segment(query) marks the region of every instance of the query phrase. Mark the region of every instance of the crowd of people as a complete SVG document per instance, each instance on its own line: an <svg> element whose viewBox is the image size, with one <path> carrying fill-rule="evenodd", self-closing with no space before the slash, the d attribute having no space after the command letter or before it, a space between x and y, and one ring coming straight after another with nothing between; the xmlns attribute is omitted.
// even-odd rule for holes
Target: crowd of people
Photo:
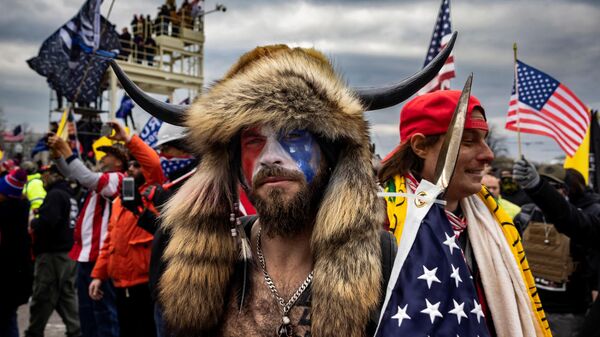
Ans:
<svg viewBox="0 0 600 337"><path fill-rule="evenodd" d="M425 309L408 304L388 312L386 291L397 249L415 224L410 221L421 199L409 200L437 179L437 162L461 92L448 89L419 96L404 104L400 116L400 143L383 161L375 166L365 113L377 98L360 101L355 92L344 85L325 56L317 51L279 45L258 48L244 55L211 90L193 103L186 119L161 104L139 104L177 125L163 123L154 149L136 135L128 134L118 121L109 122L115 144L98 148L104 155L92 170L73 149L73 145L52 133L46 139L52 164L43 166L20 159L3 166L0 182L0 295L0 336L18 336L16 308L29 302L29 321L25 336L41 336L53 310L61 316L69 336L268 336L373 336L376 329L399 328L427 312L435 332L435 321L455 320L484 336L598 336L600 332L599 272L600 196L591 192L580 172L547 166L538 168L522 157L507 171L491 167L494 155L486 143L488 128L484 106L474 95L468 99L465 128L451 183L444 189L444 209L435 217L424 218L422 226L441 236L439 252L432 241L410 254L439 254L438 260L453 258L452 276L474 300L474 306L437 307L428 301ZM423 266L424 274L417 279L428 287L407 289L411 296L435 287L454 287L454 283L442 285L436 270ZM420 87L403 86L407 98ZM377 197L382 190L396 197ZM461 315L477 317L461 322ZM387 99L383 105L398 104Z"/></svg>
<svg viewBox="0 0 600 337"><path fill-rule="evenodd" d="M131 54L132 60L141 64L145 61L148 66L153 66L157 50L157 44L154 38L162 35L175 37L179 37L180 33L183 28L194 30L199 23L195 22L201 15L203 11L202 2L198 0L190 2L184 0L178 10L174 0L167 0L165 4L161 5L155 18L153 20L150 15L134 14L131 23L130 29L127 27L123 27L119 38L121 45L121 51L117 58L124 60L128 60Z"/></svg>

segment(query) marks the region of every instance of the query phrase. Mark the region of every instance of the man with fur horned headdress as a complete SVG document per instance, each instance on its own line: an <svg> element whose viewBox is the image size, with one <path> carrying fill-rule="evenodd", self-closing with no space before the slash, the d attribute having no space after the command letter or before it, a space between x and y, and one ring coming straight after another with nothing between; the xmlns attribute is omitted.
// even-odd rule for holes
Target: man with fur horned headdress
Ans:
<svg viewBox="0 0 600 337"><path fill-rule="evenodd" d="M394 238L382 231L383 205L376 195L377 187L372 171L368 124L363 116L364 109L378 109L396 104L413 94L436 74L450 51L454 38L445 52L441 53L433 66L402 82L384 89L376 88L352 90L343 83L323 54L312 49L290 48L283 45L260 47L244 55L219 82L188 109L157 102L140 92L113 63L115 71L124 87L138 104L165 121L190 127L189 140L202 160L197 171L170 201L163 216L171 237L163 257L167 267L160 281L160 302L169 332L181 336L364 336L373 334L386 280L394 254ZM258 217L239 220L234 217L238 186L245 189L256 207Z"/></svg>

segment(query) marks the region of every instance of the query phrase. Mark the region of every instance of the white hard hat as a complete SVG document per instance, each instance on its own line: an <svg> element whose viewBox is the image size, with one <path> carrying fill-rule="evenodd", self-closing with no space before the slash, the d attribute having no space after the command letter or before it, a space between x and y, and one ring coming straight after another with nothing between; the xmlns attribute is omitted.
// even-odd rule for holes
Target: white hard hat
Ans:
<svg viewBox="0 0 600 337"><path fill-rule="evenodd" d="M186 136L187 132L187 128L170 124L165 122L163 122L157 134L157 141L154 147L157 147L166 143L177 140L182 139Z"/></svg>
<svg viewBox="0 0 600 337"><path fill-rule="evenodd" d="M23 147L20 143L16 143L13 148L13 151L17 154L22 154L23 152Z"/></svg>

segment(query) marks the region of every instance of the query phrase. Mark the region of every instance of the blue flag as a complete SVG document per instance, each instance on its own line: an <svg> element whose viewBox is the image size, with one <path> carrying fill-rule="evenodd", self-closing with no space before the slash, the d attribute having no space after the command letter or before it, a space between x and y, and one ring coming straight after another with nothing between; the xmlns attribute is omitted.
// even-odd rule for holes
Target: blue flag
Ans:
<svg viewBox="0 0 600 337"><path fill-rule="evenodd" d="M57 91L58 95L66 97L69 101L86 102L93 102L100 94L100 82L108 66L107 60L93 55L100 55L106 57L114 57L120 51L120 44L117 33L113 25L100 15L101 0L87 0L77 15L46 39L40 48L38 56L32 58L27 61L30 67L42 76L46 77L50 88Z"/></svg>
<svg viewBox="0 0 600 337"><path fill-rule="evenodd" d="M147 122L143 128L140 134L140 138L147 144L153 148L157 141L157 135L160 128L162 124L162 121L152 116Z"/></svg>
<svg viewBox="0 0 600 337"><path fill-rule="evenodd" d="M116 118L120 118L125 120L128 116L132 114L132 110L135 106L132 99L126 94L124 94L121 101L120 106L116 112Z"/></svg>
<svg viewBox="0 0 600 337"><path fill-rule="evenodd" d="M401 336L490 336L482 308L479 302L475 286L462 252L458 245L457 238L442 206L436 203L429 202L425 204L410 200L401 240L389 283L376 337ZM425 192L433 201L442 190L423 179L414 195Z"/></svg>

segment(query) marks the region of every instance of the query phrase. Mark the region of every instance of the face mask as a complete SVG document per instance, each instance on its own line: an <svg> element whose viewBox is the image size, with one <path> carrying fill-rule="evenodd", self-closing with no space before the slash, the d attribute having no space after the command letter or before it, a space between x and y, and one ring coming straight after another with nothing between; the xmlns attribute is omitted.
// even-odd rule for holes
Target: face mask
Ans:
<svg viewBox="0 0 600 337"><path fill-rule="evenodd" d="M160 163L164 173L168 178L175 172L188 166L194 162L194 156L178 157L174 157L161 154L160 157Z"/></svg>

